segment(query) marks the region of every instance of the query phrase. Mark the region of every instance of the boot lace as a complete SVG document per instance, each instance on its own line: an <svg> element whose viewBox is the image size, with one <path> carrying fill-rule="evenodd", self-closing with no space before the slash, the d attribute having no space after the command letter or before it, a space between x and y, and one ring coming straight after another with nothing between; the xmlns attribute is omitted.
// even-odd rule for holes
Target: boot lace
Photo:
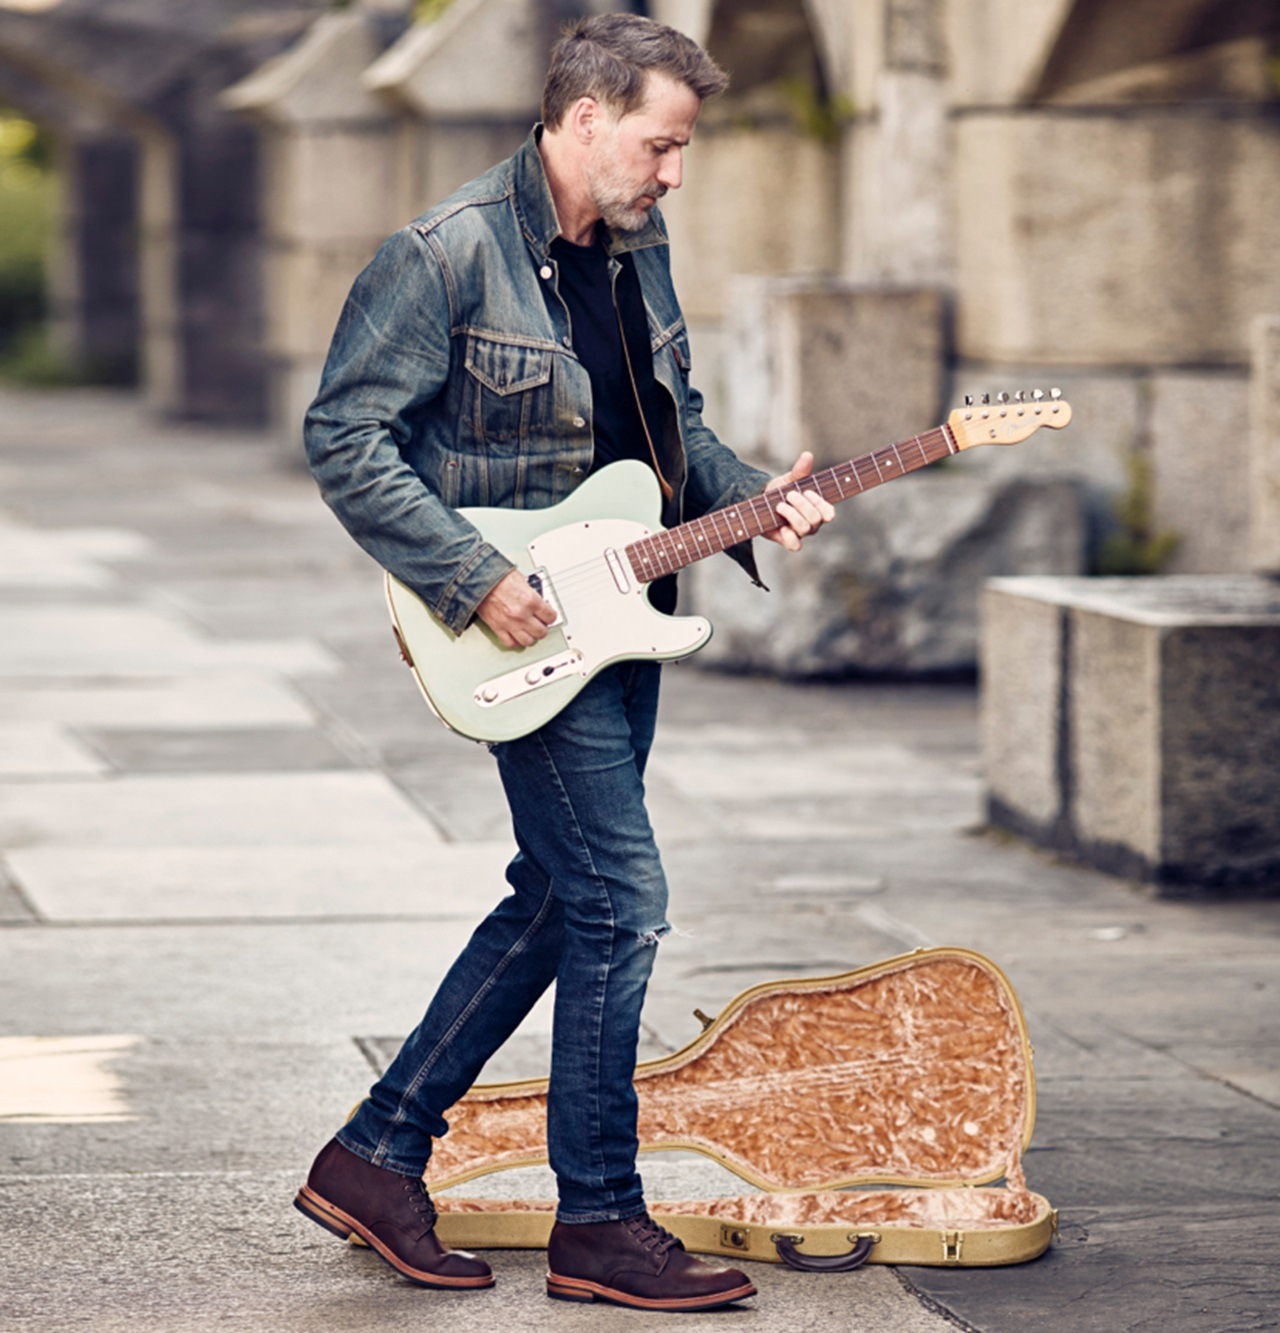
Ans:
<svg viewBox="0 0 1280 1333"><path fill-rule="evenodd" d="M414 1177L404 1177L403 1189L409 1197L410 1206L422 1217L425 1229L429 1230L435 1226L437 1219L437 1212L421 1179Z"/></svg>
<svg viewBox="0 0 1280 1333"><path fill-rule="evenodd" d="M674 1248L683 1248L682 1242L674 1235L658 1224L646 1213L633 1218L624 1220L624 1225L633 1238L646 1250L658 1255L664 1255Z"/></svg>

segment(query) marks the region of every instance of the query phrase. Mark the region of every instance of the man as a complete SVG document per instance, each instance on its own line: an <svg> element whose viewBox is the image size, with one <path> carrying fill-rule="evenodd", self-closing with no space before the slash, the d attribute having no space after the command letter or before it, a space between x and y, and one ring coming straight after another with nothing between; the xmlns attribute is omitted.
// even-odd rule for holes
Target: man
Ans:
<svg viewBox="0 0 1280 1333"><path fill-rule="evenodd" d="M355 538L456 633L479 633L479 620L507 647L527 647L545 636L556 612L456 509L473 505L541 508L563 499L592 470L626 457L652 465L665 497L664 522L692 517L808 475L809 455L775 482L739 461L700 420L701 398L688 384L688 339L670 279L666 235L654 204L681 183L682 159L704 99L723 91L727 78L692 40L634 15L603 15L574 24L554 50L538 125L518 152L392 237L356 282L342 315L306 431L309 461L326 499ZM658 941L666 931L667 887L644 803L643 773L656 721L659 665L628 661L601 671L557 717L527 737L493 746L520 850L506 872L511 891L478 927L415 1030L352 1119L320 1153L295 1204L337 1235L361 1237L402 1274L423 1286L483 1287L494 1279L482 1259L441 1246L421 1177L447 1112L552 982L556 982L547 1138L560 1199L548 1252L550 1296L669 1310L709 1309L755 1294L745 1274L702 1263L648 1218L638 1171L634 1074L642 1002ZM789 550L833 515L826 501L794 491L778 509L786 525L772 536ZM650 595L663 610L674 607L674 588L660 585Z"/></svg>

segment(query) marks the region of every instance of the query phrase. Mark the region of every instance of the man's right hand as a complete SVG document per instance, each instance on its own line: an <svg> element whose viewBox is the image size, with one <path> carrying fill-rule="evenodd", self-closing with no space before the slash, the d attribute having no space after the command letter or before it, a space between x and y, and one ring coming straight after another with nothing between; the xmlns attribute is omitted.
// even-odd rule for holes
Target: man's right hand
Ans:
<svg viewBox="0 0 1280 1333"><path fill-rule="evenodd" d="M495 634L503 645L510 648L527 647L546 636L548 626L556 620L556 610L534 590L520 571L512 569L495 585L477 607L477 615Z"/></svg>

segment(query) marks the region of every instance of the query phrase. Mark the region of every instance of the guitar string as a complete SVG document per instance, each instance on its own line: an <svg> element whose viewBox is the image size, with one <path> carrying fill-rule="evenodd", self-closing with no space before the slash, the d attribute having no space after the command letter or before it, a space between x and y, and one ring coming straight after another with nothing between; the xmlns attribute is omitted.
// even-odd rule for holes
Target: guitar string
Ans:
<svg viewBox="0 0 1280 1333"><path fill-rule="evenodd" d="M771 519L776 519L776 509L767 491L671 529L661 529L626 544L622 549L625 554L639 548L640 564L649 564L651 550L656 556L657 569L646 578L629 555L626 563L638 581L645 584L744 540L777 529L779 522L751 531L733 526L742 521L741 510L747 510L755 524L763 523L762 507ZM804 478L791 487L777 488L779 492L815 490L838 503L890 479L935 463L953 452L944 430L940 426L920 436L898 442ZM553 583L569 590L582 575L594 577L606 557L603 553L554 574ZM672 547L680 533L688 533L695 544L702 540L711 548L667 568L674 551ZM922 458L920 462L903 461L901 449L915 444ZM932 458L925 446L926 439L933 446L941 444L943 451ZM896 465L899 470L886 478L882 467ZM701 535L710 529L715 539L709 541ZM841 483L841 473L848 479Z"/></svg>

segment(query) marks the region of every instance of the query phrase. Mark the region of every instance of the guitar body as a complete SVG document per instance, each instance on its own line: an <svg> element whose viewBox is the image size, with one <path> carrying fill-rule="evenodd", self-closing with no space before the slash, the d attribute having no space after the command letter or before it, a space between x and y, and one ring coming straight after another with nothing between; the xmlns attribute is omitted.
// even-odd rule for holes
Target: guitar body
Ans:
<svg viewBox="0 0 1280 1333"><path fill-rule="evenodd" d="M495 548L503 552L559 612L545 639L527 648L506 648L478 619L458 637L443 626L412 591L388 574L386 581L388 603L400 648L431 708L448 727L476 741L499 742L528 734L553 718L605 665L629 659L675 660L696 651L711 638L711 624L702 617L673 617L654 610L622 551L628 544L660 530L661 496L653 471L641 462L621 461L593 474L561 504L538 510L471 508L459 510Z"/></svg>
<svg viewBox="0 0 1280 1333"><path fill-rule="evenodd" d="M645 463L621 460L592 475L563 503L540 510L473 508L459 510L495 548L503 552L556 609L558 618L543 641L524 649L507 648L478 620L457 637L441 625L415 594L389 574L385 585L396 637L429 705L449 728L480 742L499 742L526 735L549 721L605 666L626 659L674 660L693 653L711 638L711 623L700 617L672 617L656 611L645 596L648 583L740 542L775 531L784 521L776 510L786 500L782 489L771 490L666 530L661 526L661 497L656 477ZM1042 427L1058 430L1071 422L1071 409L1055 389L1047 401L1043 393L989 396L951 413L947 424L805 477L787 486L820 495L833 504L978 445L1018 443Z"/></svg>

